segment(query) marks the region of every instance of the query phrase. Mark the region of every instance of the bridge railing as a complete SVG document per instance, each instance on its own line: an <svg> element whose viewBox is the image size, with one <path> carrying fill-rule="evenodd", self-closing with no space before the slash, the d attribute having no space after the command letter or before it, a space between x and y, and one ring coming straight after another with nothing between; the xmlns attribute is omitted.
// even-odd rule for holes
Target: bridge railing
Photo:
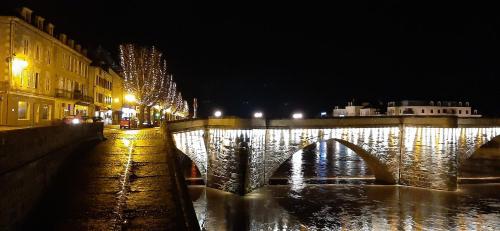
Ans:
<svg viewBox="0 0 500 231"><path fill-rule="evenodd" d="M414 126L438 127L447 128L470 127L491 127L500 126L500 118L461 118L454 116L392 116L382 117L378 116L376 117L354 117L311 119L246 119L234 117L226 118L191 119L192 120L172 121L168 123L169 130L175 132L190 129L196 129L210 127L218 127L230 129L247 129L270 128L329 128L352 127L383 127Z"/></svg>

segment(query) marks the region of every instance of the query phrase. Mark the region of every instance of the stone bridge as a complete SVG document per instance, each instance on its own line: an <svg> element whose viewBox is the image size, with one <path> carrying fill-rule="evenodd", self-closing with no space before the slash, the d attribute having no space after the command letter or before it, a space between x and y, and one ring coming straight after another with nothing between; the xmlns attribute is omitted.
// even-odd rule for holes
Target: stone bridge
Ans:
<svg viewBox="0 0 500 231"><path fill-rule="evenodd" d="M500 135L500 119L477 118L437 117L350 117L346 118L290 120L241 119L235 118L188 120L170 123L164 128L172 135L178 149L190 158L198 167L207 186L234 193L243 194L265 185L278 167L296 152L318 141L335 140L350 148L364 160L375 176L376 181L387 184L396 184L426 188L453 191L457 189L457 180L458 166L484 144Z"/></svg>

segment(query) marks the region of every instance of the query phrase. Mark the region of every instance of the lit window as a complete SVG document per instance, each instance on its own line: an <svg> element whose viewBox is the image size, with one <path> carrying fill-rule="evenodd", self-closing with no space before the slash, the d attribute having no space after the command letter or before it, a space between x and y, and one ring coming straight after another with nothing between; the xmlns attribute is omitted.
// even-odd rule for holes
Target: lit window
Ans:
<svg viewBox="0 0 500 231"><path fill-rule="evenodd" d="M42 105L40 113L40 116L42 120L49 120L50 118L50 116L49 105Z"/></svg>
<svg viewBox="0 0 500 231"><path fill-rule="evenodd" d="M24 120L28 119L28 103L24 101L18 101L18 119L20 120Z"/></svg>

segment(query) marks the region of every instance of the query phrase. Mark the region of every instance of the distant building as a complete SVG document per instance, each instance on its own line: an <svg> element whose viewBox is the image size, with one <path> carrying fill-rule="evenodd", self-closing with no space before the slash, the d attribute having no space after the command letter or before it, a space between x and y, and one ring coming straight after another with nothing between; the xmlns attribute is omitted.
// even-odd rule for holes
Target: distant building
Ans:
<svg viewBox="0 0 500 231"><path fill-rule="evenodd" d="M344 108L339 108L337 105L333 111L333 117L342 117L363 116L376 116L380 115L380 111L378 108L372 107L371 107L369 103L362 103L364 104L360 106L358 105L354 105L354 103L352 102L348 102L348 105Z"/></svg>
<svg viewBox="0 0 500 231"><path fill-rule="evenodd" d="M393 102L389 102L387 109L387 115L390 116L408 115L411 116L446 116L469 117L482 117L477 112L477 110L472 111L472 109L469 102L443 101L417 101L403 100L405 101Z"/></svg>

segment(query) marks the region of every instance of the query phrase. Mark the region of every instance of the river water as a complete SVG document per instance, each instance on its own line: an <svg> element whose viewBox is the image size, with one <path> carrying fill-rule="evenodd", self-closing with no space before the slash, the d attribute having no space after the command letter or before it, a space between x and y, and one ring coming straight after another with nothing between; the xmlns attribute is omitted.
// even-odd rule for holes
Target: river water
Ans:
<svg viewBox="0 0 500 231"><path fill-rule="evenodd" d="M198 185L189 186L190 192L200 225L205 230L383 230L500 230L500 183L482 184L461 184L458 191L450 192L389 185L378 185L374 183L374 178L367 166L353 151L334 141L316 143L315 147L296 153L279 168L270 181L270 185L264 187L244 196L240 196ZM185 174L195 182L200 176L193 164L187 162Z"/></svg>

